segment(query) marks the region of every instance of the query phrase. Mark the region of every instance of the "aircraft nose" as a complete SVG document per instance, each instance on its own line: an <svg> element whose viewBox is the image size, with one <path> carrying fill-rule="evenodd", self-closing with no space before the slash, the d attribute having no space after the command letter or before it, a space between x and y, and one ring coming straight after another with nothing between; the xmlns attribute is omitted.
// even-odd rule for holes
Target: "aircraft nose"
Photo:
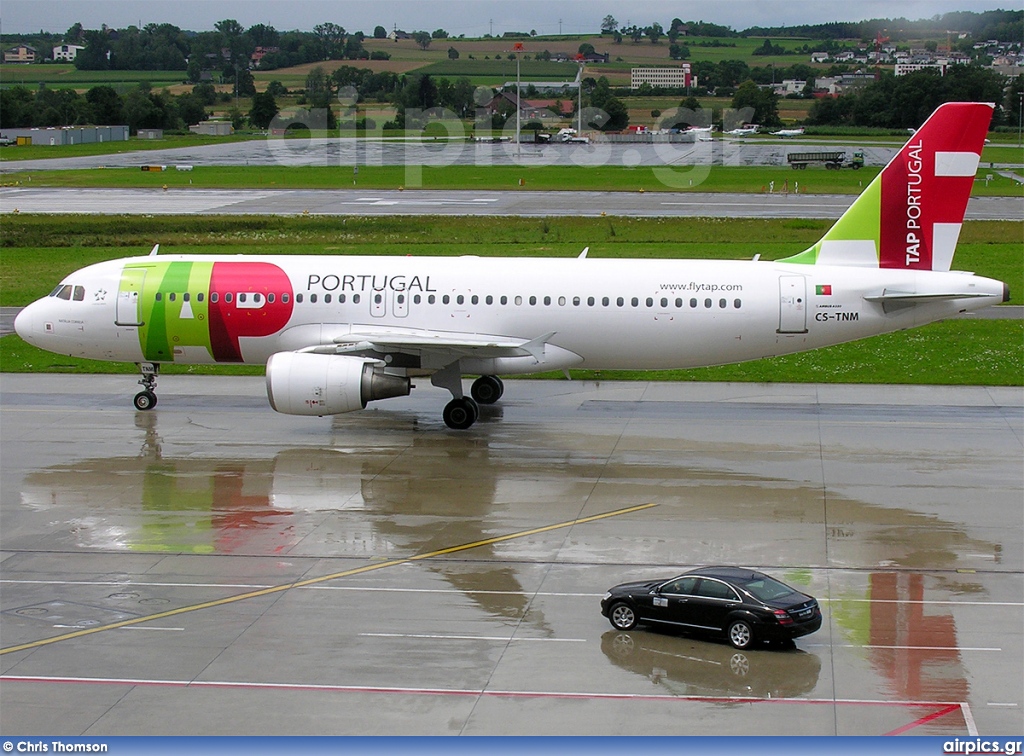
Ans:
<svg viewBox="0 0 1024 756"><path fill-rule="evenodd" d="M24 308L15 316L14 323L14 329L16 333L20 338L28 343L35 345L38 336L39 326L38 307L33 303Z"/></svg>

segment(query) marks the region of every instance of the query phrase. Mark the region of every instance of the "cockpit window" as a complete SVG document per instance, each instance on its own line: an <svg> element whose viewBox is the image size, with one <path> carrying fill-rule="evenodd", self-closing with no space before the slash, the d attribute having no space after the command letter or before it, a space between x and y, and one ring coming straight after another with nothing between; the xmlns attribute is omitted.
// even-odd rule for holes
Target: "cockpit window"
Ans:
<svg viewBox="0 0 1024 756"><path fill-rule="evenodd" d="M85 297L85 290L83 286L79 286L75 285L73 293L73 301L83 301Z"/></svg>
<svg viewBox="0 0 1024 756"><path fill-rule="evenodd" d="M56 297L65 300L70 300L72 293L72 285L62 285L56 293Z"/></svg>

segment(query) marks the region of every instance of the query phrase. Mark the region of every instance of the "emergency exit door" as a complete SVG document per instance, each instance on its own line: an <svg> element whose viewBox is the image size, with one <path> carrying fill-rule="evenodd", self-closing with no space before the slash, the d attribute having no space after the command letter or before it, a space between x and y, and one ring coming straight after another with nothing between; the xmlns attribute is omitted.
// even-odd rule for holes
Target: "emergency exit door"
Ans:
<svg viewBox="0 0 1024 756"><path fill-rule="evenodd" d="M807 311L806 278L802 276L784 275L779 277L780 295L780 315L778 333L787 334L798 334L807 332Z"/></svg>

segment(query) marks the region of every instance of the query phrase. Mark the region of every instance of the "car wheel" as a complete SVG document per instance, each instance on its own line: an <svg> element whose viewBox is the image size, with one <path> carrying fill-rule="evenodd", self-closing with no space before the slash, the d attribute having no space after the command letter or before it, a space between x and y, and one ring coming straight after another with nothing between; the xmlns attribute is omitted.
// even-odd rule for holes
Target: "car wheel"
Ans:
<svg viewBox="0 0 1024 756"><path fill-rule="evenodd" d="M637 623L637 617L635 612L632 607L624 603L618 603L611 607L609 614L609 620L613 627L619 630L630 630L636 627Z"/></svg>
<svg viewBox="0 0 1024 756"><path fill-rule="evenodd" d="M743 620L736 620L729 625L727 633L730 644L737 649L748 649L752 644L754 639L752 629L749 623Z"/></svg>

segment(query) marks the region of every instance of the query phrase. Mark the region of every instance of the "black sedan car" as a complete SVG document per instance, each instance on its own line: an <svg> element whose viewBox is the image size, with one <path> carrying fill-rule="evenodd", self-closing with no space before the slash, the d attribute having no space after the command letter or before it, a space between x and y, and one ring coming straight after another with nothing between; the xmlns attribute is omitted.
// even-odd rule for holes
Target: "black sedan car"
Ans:
<svg viewBox="0 0 1024 756"><path fill-rule="evenodd" d="M822 616L816 600L765 574L745 568L729 567L703 567L670 579L627 583L615 586L606 593L601 602L602 613L617 630L629 630L642 623L697 633L724 636L734 648L745 649L762 642L787 641L818 631L822 622Z"/></svg>

